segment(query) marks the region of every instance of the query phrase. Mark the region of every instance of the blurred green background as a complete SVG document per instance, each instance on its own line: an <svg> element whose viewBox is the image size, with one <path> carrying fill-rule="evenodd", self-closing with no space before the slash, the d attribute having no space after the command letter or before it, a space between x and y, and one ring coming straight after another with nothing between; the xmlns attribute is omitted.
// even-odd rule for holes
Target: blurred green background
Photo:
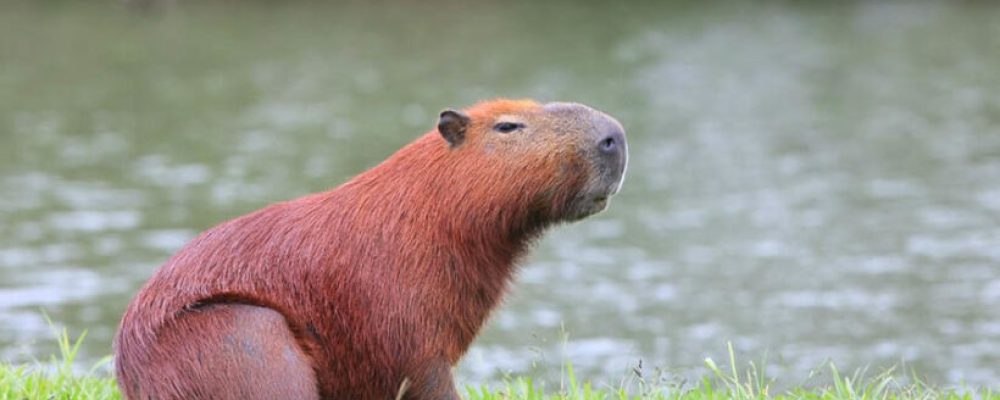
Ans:
<svg viewBox="0 0 1000 400"><path fill-rule="evenodd" d="M0 2L0 357L16 363L51 354L54 345L41 310L76 333L88 329L84 362L107 356L119 316L135 291L170 254L203 229L272 202L330 188L378 162L434 125L438 110L502 96L585 102L615 116L626 126L632 152L628 180L606 213L550 233L526 262L511 296L458 368L461 382L480 383L514 373L557 379L562 360L571 360L582 378L617 382L639 363L683 376L707 357L724 360L726 341L732 341L739 357L757 360L766 353L769 372L797 383L828 358L844 369L905 363L933 383L997 383L1000 377L1000 8L989 2L796 2L772 1L684 2L430 2L181 1L146 10L111 1L7 1Z"/></svg>

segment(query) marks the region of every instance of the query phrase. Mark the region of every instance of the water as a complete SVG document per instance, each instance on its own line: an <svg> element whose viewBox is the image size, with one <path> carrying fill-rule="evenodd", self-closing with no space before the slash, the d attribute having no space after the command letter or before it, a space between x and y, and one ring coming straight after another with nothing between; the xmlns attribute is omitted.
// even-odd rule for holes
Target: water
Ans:
<svg viewBox="0 0 1000 400"><path fill-rule="evenodd" d="M17 362L48 356L55 348L43 312L73 332L89 331L82 356L84 365L110 353L110 341L124 305L157 266L199 231L272 202L330 188L376 163L433 125L438 110L498 96L580 101L610 112L625 124L632 150L628 181L607 213L552 231L528 259L511 296L458 368L462 382L482 382L515 372L558 380L559 365L569 359L582 377L617 383L641 360L647 374L657 367L681 376L700 373L704 357L724 361L727 341L745 361L767 356L769 372L794 385L828 359L846 371L869 364L873 371L903 363L934 384L993 384L1000 380L1000 101L1000 9L984 2L866 2L818 5L772 2L707 5L686 2L630 5L425 3L384 5L250 2L184 3L158 14L133 13L114 3L9 1L0 5L0 357Z"/></svg>

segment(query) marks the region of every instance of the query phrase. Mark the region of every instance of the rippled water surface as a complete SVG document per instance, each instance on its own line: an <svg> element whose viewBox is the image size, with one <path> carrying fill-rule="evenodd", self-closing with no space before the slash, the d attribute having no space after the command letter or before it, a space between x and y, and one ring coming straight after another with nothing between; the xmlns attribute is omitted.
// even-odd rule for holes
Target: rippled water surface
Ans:
<svg viewBox="0 0 1000 400"><path fill-rule="evenodd" d="M809 6L776 2L707 5L692 3L609 5L506 3L341 4L257 2L184 3L155 14L132 13L113 2L10 2L0 4L0 357L17 362L47 356L55 349L42 311L74 332L89 331L82 357L91 361L110 353L110 340L125 304L153 270L197 232L275 201L330 188L378 162L434 124L437 111L497 95L586 102L617 116L627 128L632 151L628 180L606 213L550 232L525 264L513 292L458 369L467 383L498 378L509 372L558 377L559 364L569 359L583 377L616 383L639 363L679 373L698 371L705 356L723 360L728 341L745 360L767 358L770 373L795 384L826 359L847 370L870 364L875 370L904 362L933 383L1000 383L1000 57L1000 9L985 2L864 2Z"/></svg>

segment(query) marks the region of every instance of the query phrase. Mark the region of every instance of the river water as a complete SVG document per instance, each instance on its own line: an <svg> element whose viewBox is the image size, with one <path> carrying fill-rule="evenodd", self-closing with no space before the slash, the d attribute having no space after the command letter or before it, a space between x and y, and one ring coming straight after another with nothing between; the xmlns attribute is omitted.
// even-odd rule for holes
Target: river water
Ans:
<svg viewBox="0 0 1000 400"><path fill-rule="evenodd" d="M626 125L632 153L627 184L604 214L550 231L523 266L513 292L457 369L462 382L491 381L513 372L558 381L560 366L568 359L581 377L617 385L640 364L647 378L660 369L674 378L702 374L705 356L723 362L729 341L742 361L763 361L780 382L799 384L828 359L844 370L906 366L933 384L995 384L1000 379L1000 8L984 2L732 2L710 5L693 2L634 3L630 5L436 2L409 5L392 3L235 2L181 3L154 13L134 13L114 2L9 2L0 4L0 358L17 362L46 357L56 348L45 315L75 333L87 330L81 366L107 355L118 318L132 295L157 266L202 229L276 201L330 188L378 162L434 124L437 111L497 96L579 101L609 112Z"/></svg>

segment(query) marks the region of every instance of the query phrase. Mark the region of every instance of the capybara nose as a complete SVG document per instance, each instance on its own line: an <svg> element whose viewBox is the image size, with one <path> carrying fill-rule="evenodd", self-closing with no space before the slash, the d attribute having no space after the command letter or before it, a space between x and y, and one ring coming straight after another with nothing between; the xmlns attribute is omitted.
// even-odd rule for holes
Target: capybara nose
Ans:
<svg viewBox="0 0 1000 400"><path fill-rule="evenodd" d="M621 157L625 149L625 136L621 131L615 130L610 133L604 135L598 142L598 150L603 155L611 157Z"/></svg>

